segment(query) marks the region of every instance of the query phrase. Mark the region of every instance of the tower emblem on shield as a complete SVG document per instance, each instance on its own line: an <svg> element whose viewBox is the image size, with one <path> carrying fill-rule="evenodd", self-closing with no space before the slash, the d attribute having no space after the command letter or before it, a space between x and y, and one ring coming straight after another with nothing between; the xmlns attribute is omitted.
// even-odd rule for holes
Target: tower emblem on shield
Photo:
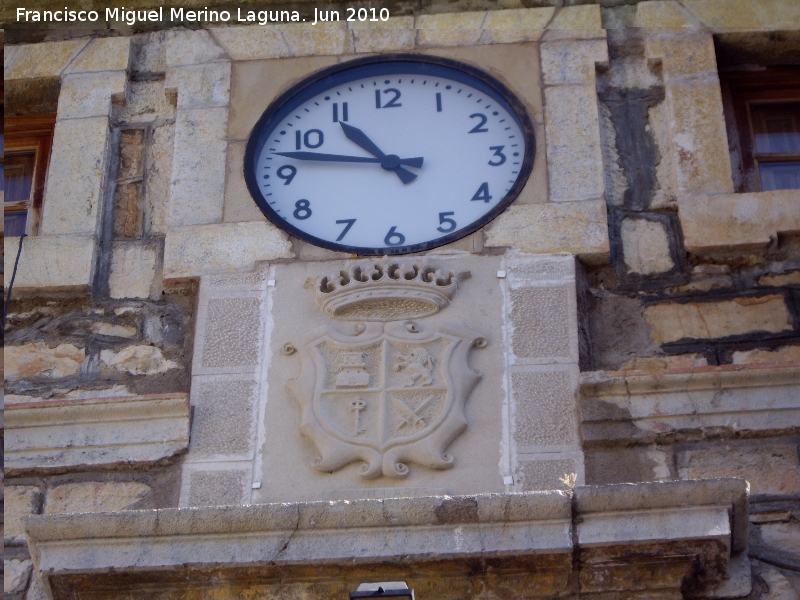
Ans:
<svg viewBox="0 0 800 600"><path fill-rule="evenodd" d="M404 477L409 473L408 462L439 470L453 467L455 459L445 450L468 427L464 411L467 398L481 377L467 366L470 349L485 346L485 339L470 330L449 324L425 327L409 319L434 314L450 303L459 279L452 273L445 274L430 267L415 265L408 267L377 262L354 267L333 281L325 277L318 282L318 303L331 317L357 322L354 334L346 334L329 325L310 332L297 344L302 362L300 376L288 383L288 389L301 407L302 417L300 432L316 446L320 456L313 462L314 469L331 473L359 460L365 463L357 470L363 478Z"/></svg>

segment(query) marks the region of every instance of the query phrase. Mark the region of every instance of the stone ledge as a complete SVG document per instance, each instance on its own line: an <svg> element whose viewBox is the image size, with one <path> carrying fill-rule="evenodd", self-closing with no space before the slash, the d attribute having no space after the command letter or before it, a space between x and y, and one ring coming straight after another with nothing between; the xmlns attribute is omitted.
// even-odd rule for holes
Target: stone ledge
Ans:
<svg viewBox="0 0 800 600"><path fill-rule="evenodd" d="M114 577L125 577L129 587L138 581L151 583L179 568L185 574L210 572L232 576L246 568L317 567L327 564L342 567L381 565L381 569L454 563L500 558L533 560L530 565L553 569L561 575L544 583L543 597L561 592L573 568L589 579L600 577L609 569L625 574L631 589L664 585L646 576L656 563L678 572L671 586L700 579L713 587L724 581L730 564L730 550L743 547L747 524L747 483L730 479L575 488L574 493L553 491L452 497L448 496L137 511L94 514L42 515L24 518L33 560L46 581L57 580L57 593L79 582L83 590L106 586ZM606 526L630 511L636 511L636 531L627 536ZM579 545L586 547L573 563L573 531L586 540ZM632 536L643 542L633 560L627 554ZM293 582L292 571L285 571L281 586Z"/></svg>
<svg viewBox="0 0 800 600"><path fill-rule="evenodd" d="M596 372L582 374L581 407L583 434L586 443L650 442L662 437L693 430L726 429L735 432L783 431L800 428L800 407L796 401L800 392L800 362L787 362L778 364L713 366L669 370L654 374L640 371Z"/></svg>
<svg viewBox="0 0 800 600"><path fill-rule="evenodd" d="M134 463L152 463L184 451L188 447L189 433L189 406L187 393L175 393L124 397L107 397L22 403L9 405L5 409L5 473L33 470L52 469L89 465L97 467Z"/></svg>
<svg viewBox="0 0 800 600"><path fill-rule="evenodd" d="M95 238L91 235L44 235L42 236L29 236L25 238L14 285L14 290L23 290L27 288L88 288L91 284L94 269L95 247ZM4 280L4 287L8 287L13 271L19 245L20 237L4 237L4 270L7 275Z"/></svg>
<svg viewBox="0 0 800 600"><path fill-rule="evenodd" d="M679 212L686 247L690 252L703 253L732 249L752 249L765 247L780 234L800 233L800 212L797 208L800 195L797 190L780 190L767 192L702 196L686 196L678 198Z"/></svg>

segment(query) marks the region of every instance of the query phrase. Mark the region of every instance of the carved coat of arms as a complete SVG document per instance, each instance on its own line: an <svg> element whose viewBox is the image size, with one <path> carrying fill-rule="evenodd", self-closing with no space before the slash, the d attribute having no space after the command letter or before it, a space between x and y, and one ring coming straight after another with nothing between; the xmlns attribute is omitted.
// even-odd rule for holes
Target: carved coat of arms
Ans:
<svg viewBox="0 0 800 600"><path fill-rule="evenodd" d="M336 318L357 322L353 333L344 333L329 325L310 332L296 343L302 361L301 374L286 386L301 407L301 434L310 439L320 453L312 466L321 472L333 472L359 460L365 463L357 470L362 477L405 477L409 472L408 462L439 470L452 467L455 459L446 453L449 444L468 427L463 406L480 377L468 367L468 355L472 347L484 347L485 339L465 328L448 324L427 328L409 318L432 314L448 304L458 283L455 275L420 266L405 267L372 263L344 272L334 283L326 278L318 282L318 300L324 310Z"/></svg>

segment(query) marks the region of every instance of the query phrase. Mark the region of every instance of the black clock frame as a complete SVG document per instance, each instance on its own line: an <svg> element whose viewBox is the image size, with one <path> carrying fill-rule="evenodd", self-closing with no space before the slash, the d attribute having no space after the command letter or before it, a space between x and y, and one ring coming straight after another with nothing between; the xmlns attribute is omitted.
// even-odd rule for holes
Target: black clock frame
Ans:
<svg viewBox="0 0 800 600"><path fill-rule="evenodd" d="M269 221L290 234L313 245L336 251L365 256L406 254L424 251L445 245L469 235L492 221L516 199L526 184L533 167L535 155L535 137L533 123L524 105L509 88L497 79L474 67L455 60L420 54L390 54L365 57L343 63L318 71L289 88L274 100L258 120L249 137L244 158L244 175L248 190L259 208ZM422 243L403 246L371 248L341 244L318 238L301 230L279 216L269 205L262 193L256 178L256 162L264 145L279 122L299 105L330 87L365 77L410 73L443 77L469 85L486 93L500 103L505 105L516 118L525 138L525 154L515 183L506 195L495 207L473 223L450 234Z"/></svg>

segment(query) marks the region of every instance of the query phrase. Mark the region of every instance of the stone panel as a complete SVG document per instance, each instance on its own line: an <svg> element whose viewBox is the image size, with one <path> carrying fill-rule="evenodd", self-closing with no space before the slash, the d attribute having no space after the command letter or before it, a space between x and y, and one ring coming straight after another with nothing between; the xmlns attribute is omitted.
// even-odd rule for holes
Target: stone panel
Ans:
<svg viewBox="0 0 800 600"><path fill-rule="evenodd" d="M219 222L222 218L224 193L225 157L227 145L227 129L228 109L220 108L195 109L178 111L176 118L172 170L171 193L167 223L171 228L175 227Z"/></svg>
<svg viewBox="0 0 800 600"><path fill-rule="evenodd" d="M288 236L272 224L265 221L261 222L227 223L224 224L171 229L167 235L165 245L164 278L196 277L204 274L251 269L257 261L293 257Z"/></svg>
<svg viewBox="0 0 800 600"><path fill-rule="evenodd" d="M515 358L571 358L571 326L574 321L570 314L574 307L574 302L570 302L569 292L566 287L534 287L510 291L512 334L512 348Z"/></svg>
<svg viewBox="0 0 800 600"><path fill-rule="evenodd" d="M214 457L218 459L222 457L243 460L251 459L255 443L255 395L257 388L255 381L225 380L202 380L194 383L192 397L194 409L192 429L191 458L195 462Z"/></svg>
<svg viewBox="0 0 800 600"><path fill-rule="evenodd" d="M510 207L487 228L485 245L489 247L502 246L511 246L532 254L554 254L565 252L575 254L590 262L607 262L609 250L608 231L605 200L579 202L536 204Z"/></svg>
<svg viewBox="0 0 800 600"><path fill-rule="evenodd" d="M127 84L127 77L125 71L119 71L110 73L94 74L76 74L63 77L58 102L58 120L75 118L96 117L106 117L110 116L112 95L124 95Z"/></svg>
<svg viewBox="0 0 800 600"><path fill-rule="evenodd" d="M24 541L24 531L22 519L26 515L38 513L41 500L41 494L37 486L11 486L5 485L4 490L4 539L8 542L19 542Z"/></svg>
<svg viewBox="0 0 800 600"><path fill-rule="evenodd" d="M517 446L517 453L521 454L533 451L529 447L577 445L578 441L575 388L570 372L564 371L542 372L518 372L512 372L511 378L514 401L514 440Z"/></svg>
<svg viewBox="0 0 800 600"><path fill-rule="evenodd" d="M650 326L653 341L660 344L685 339L710 339L757 332L777 333L791 330L793 326L783 295L767 295L742 297L714 302L660 303L645 308L645 319Z"/></svg>
<svg viewBox="0 0 800 600"><path fill-rule="evenodd" d="M102 197L108 129L108 119L104 116L84 119L60 121L56 124L45 192L40 231L42 235L55 234L95 234L99 227L98 218Z"/></svg>
<svg viewBox="0 0 800 600"><path fill-rule="evenodd" d="M257 362L259 345L260 313L260 300L256 298L234 298L230 299L213 299L208 302L207 323L204 335L204 345L202 351L202 366L208 368L235 367L254 368Z"/></svg>
<svg viewBox="0 0 800 600"><path fill-rule="evenodd" d="M243 490L249 479L249 475L247 471L227 470L191 470L190 474L188 506L206 506L239 505L243 503Z"/></svg>
<svg viewBox="0 0 800 600"><path fill-rule="evenodd" d="M105 482L86 482L61 484L48 490L44 511L45 514L56 514L90 512L114 512L132 508L147 494L151 491L150 487L142 483L132 482L107 481Z"/></svg>
<svg viewBox="0 0 800 600"><path fill-rule="evenodd" d="M574 459L555 459L553 460L534 460L520 461L517 472L517 482L523 491L550 490L567 490L576 484L570 475L579 473L579 467Z"/></svg>
<svg viewBox="0 0 800 600"><path fill-rule="evenodd" d="M39 78L59 76L64 69L87 43L87 38L75 40L6 46L4 56L4 80Z"/></svg>
<svg viewBox="0 0 800 600"><path fill-rule="evenodd" d="M35 288L88 287L92 281L94 266L95 240L93 236L64 235L50 236L30 236L25 238L14 285L16 289ZM13 273L20 238L7 236L4 240L4 273ZM5 277L4 286L8 286L11 277Z"/></svg>

